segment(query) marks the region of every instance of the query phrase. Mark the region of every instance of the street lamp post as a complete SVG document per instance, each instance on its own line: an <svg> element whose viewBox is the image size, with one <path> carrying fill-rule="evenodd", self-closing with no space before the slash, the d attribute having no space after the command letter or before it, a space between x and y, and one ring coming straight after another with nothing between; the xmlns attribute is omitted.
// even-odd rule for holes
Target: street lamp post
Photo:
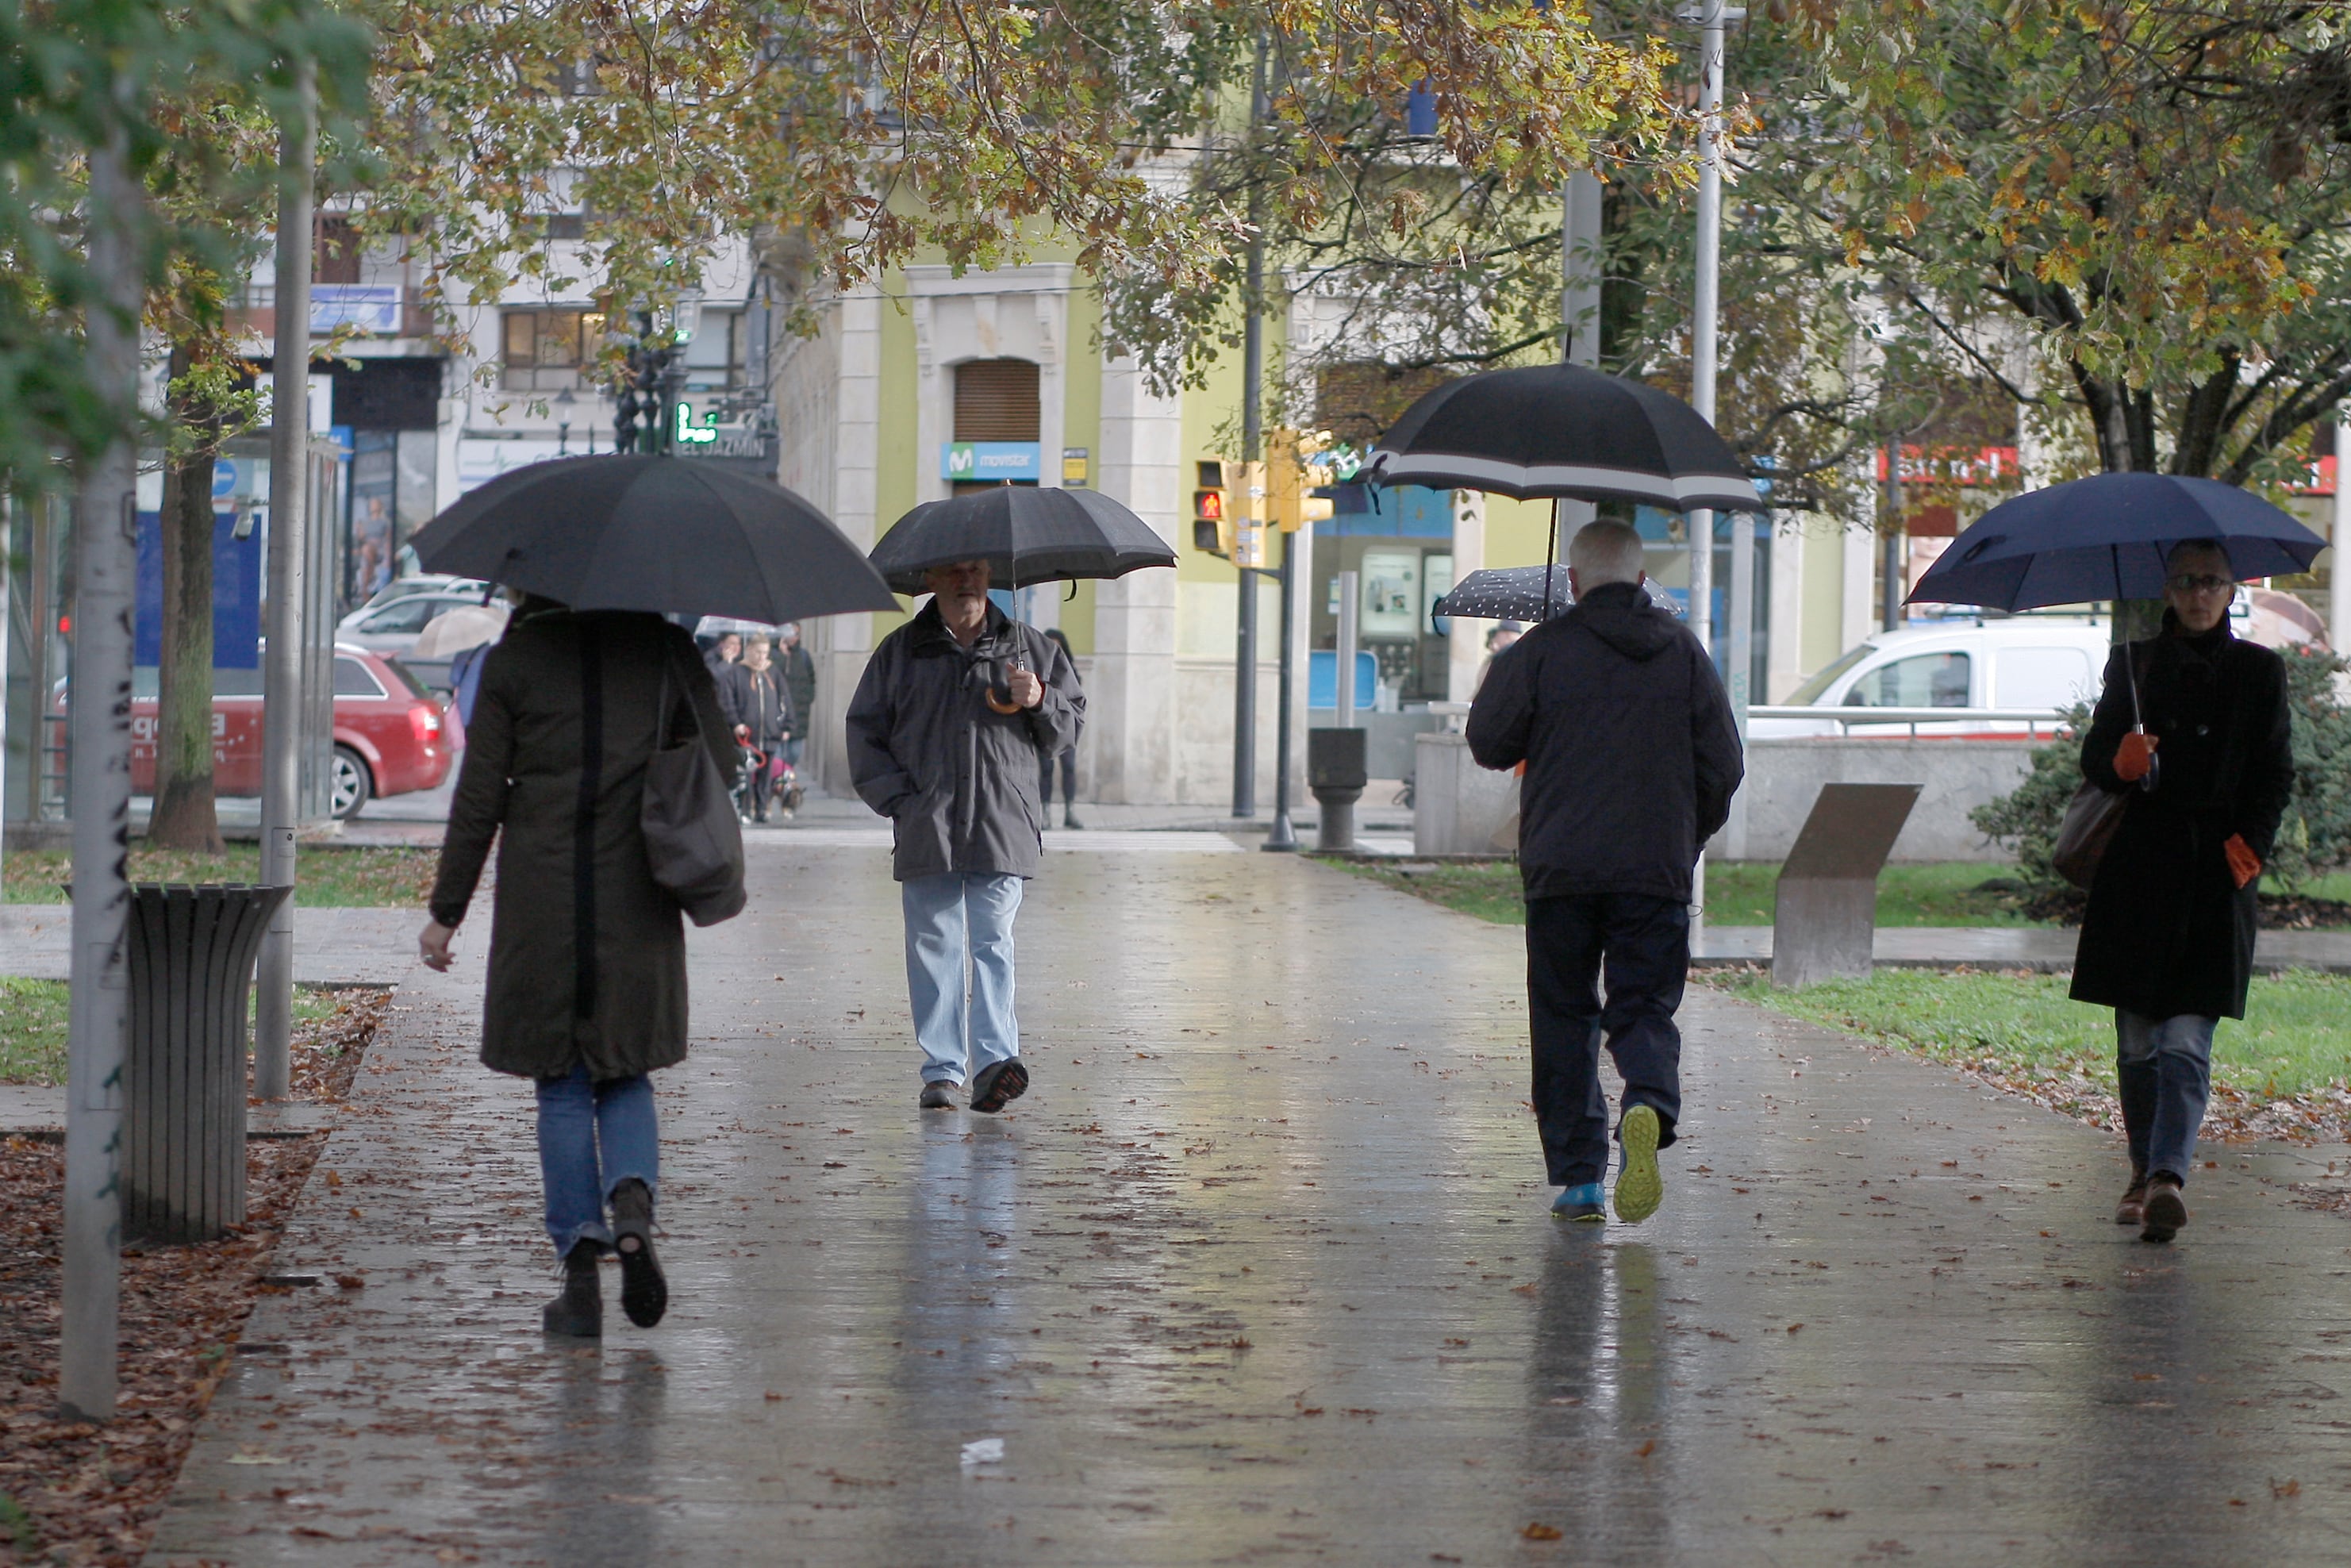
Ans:
<svg viewBox="0 0 2351 1568"><path fill-rule="evenodd" d="M1692 405L1710 425L1716 421L1719 289L1721 210L1720 131L1725 33L1728 23L1745 19L1746 9L1716 0L1703 0L1677 13L1679 19L1700 27L1700 162L1692 340ZM1700 508L1687 514L1687 535L1690 548L1689 600L1691 626L1702 646L1711 650L1713 511ZM1744 735L1746 672L1734 664L1744 641L1734 633L1731 695L1735 719ZM1695 869L1692 901L1702 920L1705 863L1702 852ZM1740 546L1746 514L1734 514L1734 591L1738 585ZM1739 606L1732 605L1733 628L1740 624Z"/></svg>

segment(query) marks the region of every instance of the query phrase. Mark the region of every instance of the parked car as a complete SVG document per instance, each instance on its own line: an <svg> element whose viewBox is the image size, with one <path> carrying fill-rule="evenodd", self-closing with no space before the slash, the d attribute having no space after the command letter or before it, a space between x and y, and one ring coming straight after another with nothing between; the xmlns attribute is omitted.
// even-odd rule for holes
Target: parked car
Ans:
<svg viewBox="0 0 2351 1568"><path fill-rule="evenodd" d="M479 608L481 593L436 591L365 606L346 616L337 628L337 641L355 644L394 658L408 654L427 624L442 613L456 608Z"/></svg>
<svg viewBox="0 0 2351 1568"><path fill-rule="evenodd" d="M2080 701L2095 700L2111 642L2106 627L2078 621L2021 617L2010 620L1949 623L1884 632L1856 645L1812 676L1775 709L1800 707L1833 708L1846 721L1866 717L1854 709L1928 710L1941 708L2032 714L2035 718L1992 718L1978 712L1946 722L1916 721L1915 733L1924 736L2021 735L2030 727L2044 731L2063 710ZM1857 737L1910 735L1914 726L1842 725L1836 718L1786 716L1784 711L1750 718L1750 736L1763 738L1849 733Z"/></svg>
<svg viewBox="0 0 2351 1568"><path fill-rule="evenodd" d="M397 662L357 645L337 645L329 807L339 819L351 820L374 798L436 789L445 780L464 737L457 714L421 686ZM261 793L263 758L262 671L216 669L214 715L215 793L224 796L256 796ZM143 666L133 672L131 782L134 794L152 795L155 779L155 740L158 717L158 671ZM51 721L63 729L66 690L58 685Z"/></svg>
<svg viewBox="0 0 2351 1568"><path fill-rule="evenodd" d="M445 592L469 594L478 603L489 585L482 580L442 574L415 574L394 579L374 593L361 608L372 609L400 599L428 593Z"/></svg>

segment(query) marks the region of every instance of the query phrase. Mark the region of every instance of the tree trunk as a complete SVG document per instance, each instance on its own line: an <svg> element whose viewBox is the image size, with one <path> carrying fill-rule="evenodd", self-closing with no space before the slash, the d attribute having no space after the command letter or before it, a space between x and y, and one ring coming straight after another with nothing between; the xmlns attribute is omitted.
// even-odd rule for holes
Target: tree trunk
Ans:
<svg viewBox="0 0 2351 1568"><path fill-rule="evenodd" d="M2152 394L2132 390L2126 382L2105 381L2096 377L2077 359L2069 365L2091 416L2102 465L2109 472L2151 471L2155 466ZM2164 602L2160 600L2115 601L2110 626L2111 642L2118 644L2156 635L2159 629Z"/></svg>
<svg viewBox="0 0 2351 1568"><path fill-rule="evenodd" d="M223 851L214 791L214 547L215 522L212 498L218 418L209 407L175 398L172 406L175 423L194 438L189 452L167 456L161 517L162 590L155 793L148 836L150 846L214 853ZM170 370L175 379L186 373L190 359L184 349L173 349Z"/></svg>

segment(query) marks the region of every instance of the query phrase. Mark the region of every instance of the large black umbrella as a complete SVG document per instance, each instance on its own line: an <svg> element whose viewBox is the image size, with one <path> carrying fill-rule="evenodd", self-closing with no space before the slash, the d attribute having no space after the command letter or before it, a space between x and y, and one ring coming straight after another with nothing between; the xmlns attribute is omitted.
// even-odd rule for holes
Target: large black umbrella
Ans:
<svg viewBox="0 0 2351 1568"><path fill-rule="evenodd" d="M2105 601L2159 598L2164 591L2165 557L2181 540L2212 539L2227 553L2233 577L2242 580L2304 571L2326 542L2283 510L2252 494L2221 481L2137 472L2104 474L2023 494L1996 507L1961 533L1922 577L1907 601L1973 605L2012 610Z"/></svg>
<svg viewBox="0 0 2351 1568"><path fill-rule="evenodd" d="M1147 567L1174 567L1176 555L1150 525L1125 507L1092 489L1001 486L919 505L901 517L875 546L869 559L891 587L905 594L922 592L928 570L967 560L987 559L993 587L1015 588L1049 580L1113 578Z"/></svg>
<svg viewBox="0 0 2351 1568"><path fill-rule="evenodd" d="M1626 499L1671 510L1761 511L1765 506L1733 452L1687 403L1655 388L1567 363L1483 371L1442 385L1417 400L1387 433L1364 476L1382 484L1481 490L1522 498Z"/></svg>
<svg viewBox="0 0 2351 1568"><path fill-rule="evenodd" d="M479 577L544 595L579 609L619 609L715 614L768 623L817 615L896 608L896 601L852 542L810 503L774 484L705 460L658 455L607 455L550 460L516 469L470 493L420 529L412 542L429 570Z"/></svg>
<svg viewBox="0 0 2351 1568"><path fill-rule="evenodd" d="M1538 565L1500 569L1480 569L1465 575L1431 606L1431 618L1458 616L1470 619L1515 620L1533 623L1564 613L1574 602L1566 570ZM1650 579L1645 584L1652 602L1677 617L1685 612L1669 591Z"/></svg>

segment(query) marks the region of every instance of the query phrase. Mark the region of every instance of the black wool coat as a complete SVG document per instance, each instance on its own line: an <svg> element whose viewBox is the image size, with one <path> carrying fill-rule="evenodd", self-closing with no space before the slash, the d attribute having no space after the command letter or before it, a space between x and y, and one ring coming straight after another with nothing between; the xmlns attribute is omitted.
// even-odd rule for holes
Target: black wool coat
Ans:
<svg viewBox="0 0 2351 1568"><path fill-rule="evenodd" d="M1519 854L1527 897L1628 893L1687 902L1698 850L1728 818L1729 801L1743 776L1743 756L1723 685L1705 650L1688 630L1654 605L1637 585L1612 584L1595 588L1564 615L1538 626L1492 662L1467 721L1467 744L1479 765L1499 770L1524 762Z"/></svg>
<svg viewBox="0 0 2351 1568"><path fill-rule="evenodd" d="M494 840L498 854L481 1058L492 1070L539 1078L567 1076L582 1062L598 1081L645 1072L684 1060L687 1044L687 984L681 907L652 877L640 818L646 765L658 739L665 669L671 737L690 737L697 713L712 756L731 785L738 758L709 674L687 633L652 613L553 611L516 622L487 655L430 907L435 920L453 926L462 922Z"/></svg>
<svg viewBox="0 0 2351 1568"><path fill-rule="evenodd" d="M2112 655L2081 758L2085 778L2101 789L2126 794L2125 814L2092 882L2071 990L2074 998L2158 1019L2185 1014L2243 1018L2256 936L2258 878L2240 890L2226 862L2225 842L2236 834L2266 863L2291 793L2294 776L2285 669L2275 652L2233 638L2224 622L2207 634L2186 636L2167 612L2167 634L2127 645ZM2158 737L2158 783L2151 792L2120 779L2113 766L2120 742L2134 723L2124 657L2138 671L2138 702L2149 734Z"/></svg>

